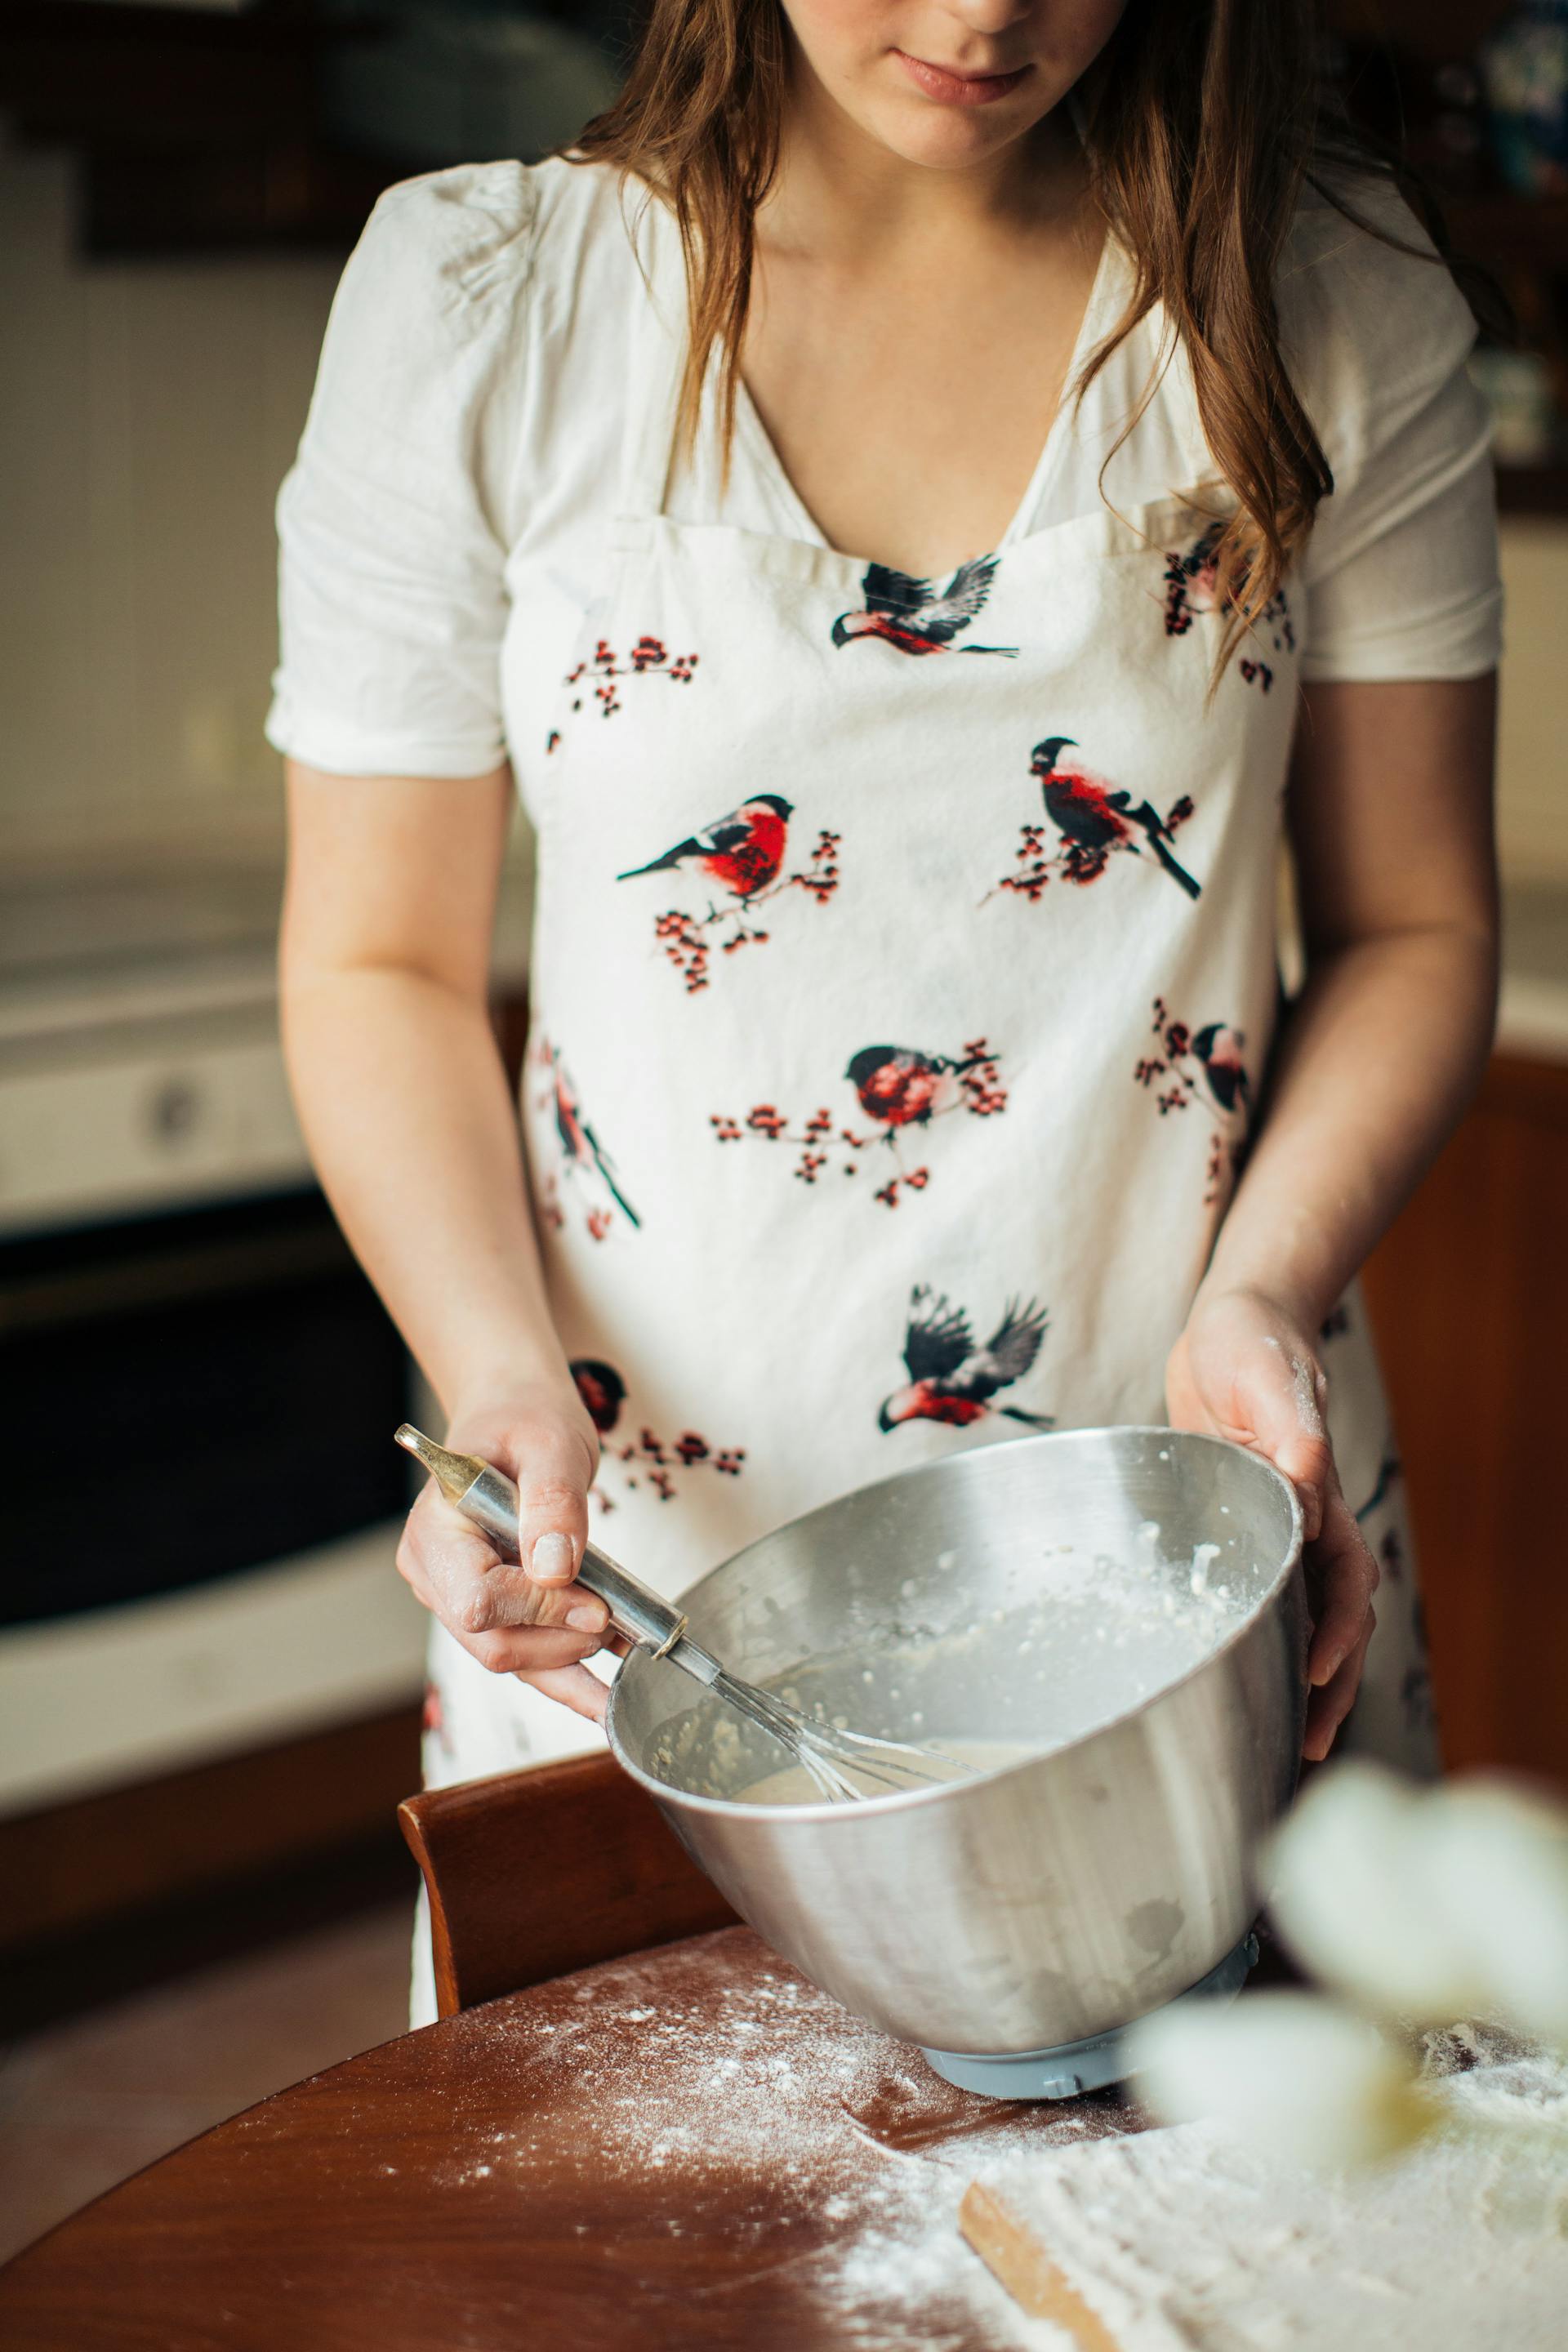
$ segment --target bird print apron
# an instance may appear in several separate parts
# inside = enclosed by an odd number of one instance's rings
[[[673,234],[651,213],[650,295],[631,321],[626,451],[596,579],[576,584],[580,640],[564,677],[503,661],[509,741],[539,846],[531,1021],[520,1109],[555,1320],[603,1446],[591,1517],[604,1547],[669,1595],[776,1524],[876,1476],[1030,1429],[1163,1420],[1163,1375],[1244,1160],[1277,1013],[1275,879],[1298,659],[1289,587],[1238,646],[1206,699],[1220,632],[1213,551],[1224,501],[1202,482],[1125,515],[1101,509],[1008,538],[943,583],[918,581],[800,539],[671,520],[665,511],[685,321]],[[1397,1465],[1363,1310],[1352,1293],[1324,1329],[1331,1425],[1346,1490],[1384,1568],[1377,1632],[1347,1742],[1430,1768],[1431,1717]],[[427,1721],[427,1778],[447,1782],[593,1745],[595,1730],[510,1678],[489,1676],[437,1628]]]

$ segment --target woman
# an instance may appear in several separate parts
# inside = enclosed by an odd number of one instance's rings
[[[447,1412],[450,1438],[519,1478],[526,1569],[509,1573],[433,1494],[412,1511],[399,1566],[436,1617],[431,1777],[462,1779],[594,1738],[603,1610],[571,1581],[587,1528],[671,1593],[763,1529],[854,1484],[1026,1426],[1169,1419],[1253,1445],[1297,1483],[1318,1578],[1306,1755],[1323,1757],[1357,1694],[1360,1744],[1429,1764],[1422,1663],[1394,1453],[1352,1277],[1458,1116],[1488,1051],[1497,952],[1489,801],[1499,596],[1484,422],[1463,371],[1472,324],[1447,274],[1384,180],[1329,163],[1311,115],[1311,11],[1226,0],[657,0],[625,95],[568,159],[441,173],[384,197],[342,285],[300,456],[282,495],[284,654],[270,736],[293,763],[283,1007],[297,1096],[324,1184]],[[487,947],[514,775],[540,844],[523,1162],[484,1005]],[[1283,810],[1298,875],[1308,975],[1275,1039],[1275,866]]]

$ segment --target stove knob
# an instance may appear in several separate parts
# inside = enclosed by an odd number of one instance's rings
[[[147,1123],[155,1140],[162,1144],[177,1147],[189,1138],[201,1119],[202,1099],[196,1088],[185,1080],[175,1078],[163,1081],[152,1095],[147,1107]]]

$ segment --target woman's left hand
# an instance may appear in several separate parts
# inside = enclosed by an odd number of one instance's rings
[[[1301,1503],[1307,1542],[1305,1559],[1314,1622],[1307,1664],[1311,1689],[1302,1752],[1310,1762],[1323,1760],[1355,1696],[1375,1620],[1371,1601],[1381,1574],[1342,1490],[1323,1416],[1327,1385],[1312,1339],[1288,1307],[1258,1291],[1231,1290],[1198,1298],[1166,1367],[1167,1408],[1173,1427],[1222,1437],[1258,1452],[1292,1481]]]

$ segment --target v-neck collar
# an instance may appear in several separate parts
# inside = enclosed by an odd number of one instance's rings
[[[1085,362],[1105,331],[1113,287],[1120,274],[1121,253],[1107,227],[1071,354],[1063,375],[1059,397],[1038,457],[1016,509],[992,552],[1004,552],[1031,535],[1049,493],[1064,466],[1074,421],[1073,388]],[[736,383],[736,435],[766,480],[772,499],[788,515],[794,534],[808,544],[863,568],[880,560],[834,549],[798,492],[742,378]]]

